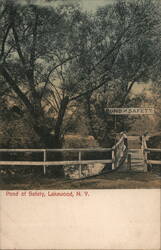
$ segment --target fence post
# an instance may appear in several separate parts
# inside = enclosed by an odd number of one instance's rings
[[[43,161],[46,162],[46,150],[44,150],[43,155]],[[46,175],[46,165],[44,165],[43,168],[44,175]]]
[[[81,179],[82,173],[82,167],[80,163],[79,168],[79,176]],[[79,156],[78,157],[80,162],[81,160],[81,152],[79,150]]]
[[[92,176],[93,171],[92,170],[94,166],[94,164],[91,164],[91,167],[89,167],[89,175]]]
[[[112,170],[116,169],[115,168],[115,148],[113,146],[112,151]]]
[[[144,153],[144,172],[147,172],[148,170],[147,157],[147,151],[146,153],[144,149],[143,155]]]
[[[148,165],[147,160],[148,162],[147,152],[144,151],[147,149],[146,138],[145,136],[142,136],[142,150],[144,161],[144,172],[147,172],[148,170]]]
[[[127,166],[128,170],[131,170],[131,154],[128,154],[127,161]]]

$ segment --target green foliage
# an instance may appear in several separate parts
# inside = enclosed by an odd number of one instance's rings
[[[129,106],[134,104],[129,95],[133,86],[137,82],[148,81],[155,78],[160,69],[160,25],[160,6],[158,1],[148,0],[141,0],[129,1],[119,0],[110,5],[105,6],[97,10],[95,14],[84,13],[78,5],[63,1],[53,4],[39,5],[37,1],[22,1],[3,0],[0,4],[0,80],[2,88],[0,93],[9,108],[11,103],[17,106],[26,115],[15,119],[17,129],[25,117],[28,117],[25,121],[31,129],[41,143],[47,147],[57,148],[62,146],[64,134],[75,127],[71,125],[73,121],[78,121],[78,111],[80,104],[84,104],[85,119],[84,124],[88,121],[90,133],[103,145],[112,145],[114,134],[124,129],[128,129],[131,121],[126,117],[118,120],[117,125],[117,132],[114,126],[114,117],[109,117],[105,109],[107,107]],[[8,89],[4,96],[4,90]]]
[[[17,114],[9,110],[2,110],[0,111],[4,113],[2,114],[1,112],[0,119],[0,147],[3,148],[42,148],[43,146],[31,126],[29,126],[28,119],[30,118],[26,117],[21,117]]]

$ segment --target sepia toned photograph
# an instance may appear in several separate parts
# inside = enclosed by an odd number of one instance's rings
[[[68,195],[71,189],[161,189],[161,1],[155,0],[0,0],[0,190],[8,190],[8,195],[12,195],[12,190],[69,190]]]
[[[161,250],[161,108],[161,0],[0,0],[0,250],[7,250],[82,250]]]

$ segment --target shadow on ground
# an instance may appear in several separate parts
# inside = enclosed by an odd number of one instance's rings
[[[148,189],[157,188],[161,188],[161,171],[160,167],[156,167],[149,172],[145,173],[141,172],[135,172],[131,171],[121,172],[117,171],[106,174],[100,175],[102,176],[91,177],[87,179],[77,180],[68,180],[52,178],[47,178],[43,176],[35,176],[31,175],[25,176],[1,176],[0,181],[0,190],[20,190],[33,189],[37,190],[54,189],[132,189],[143,188]]]

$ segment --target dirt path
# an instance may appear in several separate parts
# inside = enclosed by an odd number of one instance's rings
[[[23,178],[22,176],[16,179],[9,179],[5,178],[1,179],[0,190],[27,189],[39,189],[37,190],[44,189],[124,189],[147,188],[161,188],[161,175],[159,170],[156,172],[139,173],[130,171],[124,172],[119,172],[117,171],[100,176],[88,178],[89,179],[79,180],[69,181],[52,179],[41,177],[37,178],[33,177],[29,177]]]

